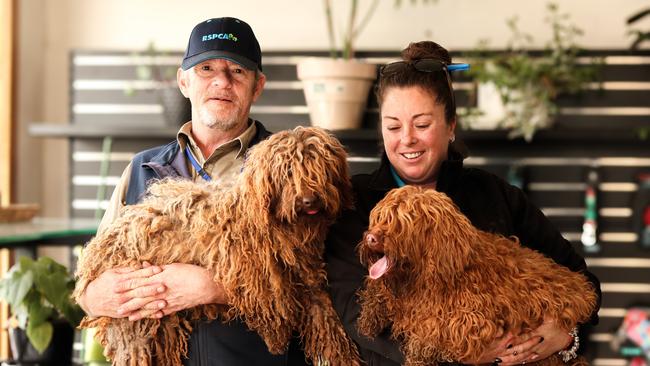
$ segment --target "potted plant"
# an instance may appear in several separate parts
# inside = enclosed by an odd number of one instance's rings
[[[354,58],[355,54],[355,41],[372,17],[379,3],[379,0],[372,1],[363,17],[359,17],[359,0],[350,0],[350,9],[346,27],[342,33],[341,40],[342,48],[338,50],[331,0],[323,0],[329,42],[330,58],[306,58],[298,62],[297,67],[298,78],[303,82],[303,87],[310,114],[311,124],[332,130],[355,129],[360,127],[370,88],[376,77],[377,69],[376,65],[367,63]],[[402,1],[396,0],[395,5],[399,6]]]
[[[70,296],[74,286],[74,280],[65,267],[48,257],[41,257],[35,261],[27,257],[21,257],[0,282],[0,297],[8,303],[11,309],[10,328],[9,332],[11,347],[14,358],[20,362],[37,362],[41,364],[69,364],[71,358],[74,333],[73,327],[77,327],[83,316],[83,312],[77,304],[73,302]]]
[[[149,81],[159,103],[163,109],[163,116],[166,123],[173,126],[177,126],[190,120],[191,118],[191,105],[188,99],[180,92],[176,78],[178,66],[165,63],[164,59],[168,57],[168,53],[157,50],[157,49],[152,41],[144,52],[138,52],[133,55],[138,66],[136,68],[136,78],[141,81]],[[129,95],[133,95],[136,88],[130,87],[124,91]]]
[[[597,60],[592,60],[592,65],[582,65],[578,59],[579,48],[574,40],[583,32],[575,26],[567,23],[568,15],[560,13],[556,4],[549,3],[547,7],[548,13],[546,20],[550,25],[552,37],[545,48],[538,54],[531,51],[532,37],[518,30],[516,17],[509,19],[507,24],[513,33],[506,52],[485,52],[487,42],[483,40],[477,50],[469,55],[472,60],[472,69],[471,74],[478,83],[478,108],[481,113],[471,113],[464,123],[465,127],[474,128],[482,122],[495,122],[498,127],[509,129],[509,138],[522,137],[529,142],[537,130],[551,126],[558,111],[556,103],[558,95],[577,93],[587,88],[588,84],[596,79],[596,68]],[[491,96],[490,91],[496,92],[496,96]]]

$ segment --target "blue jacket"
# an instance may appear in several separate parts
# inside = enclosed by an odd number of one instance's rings
[[[294,338],[287,352],[283,355],[271,355],[261,337],[256,333],[249,330],[243,322],[235,321],[225,324],[217,320],[212,322],[202,322],[196,325],[191,335],[188,358],[184,363],[187,366],[239,366],[243,365],[278,366],[299,366],[306,365],[304,354],[299,345],[298,340]],[[148,184],[153,180],[168,177],[180,177],[191,178],[191,174],[188,170],[184,155],[177,141],[175,140],[168,144],[150,149],[139,153],[133,158],[131,174],[126,196],[126,204],[133,204],[139,202],[146,190]],[[256,133],[251,142],[251,147],[272,134],[259,122],[255,120],[256,128]]]

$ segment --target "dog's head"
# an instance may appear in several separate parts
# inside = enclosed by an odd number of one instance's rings
[[[384,278],[393,281],[412,281],[418,278],[429,278],[433,276],[445,280],[453,280],[456,276],[460,276],[467,265],[472,243],[477,241],[478,232],[445,194],[434,190],[411,186],[391,190],[371,211],[369,228],[359,246],[362,261],[369,266],[369,278],[374,279]]]
[[[278,132],[250,149],[244,167],[244,178],[254,191],[250,196],[257,200],[257,206],[264,210],[276,220],[292,224],[313,220],[332,222],[342,209],[352,205],[351,185],[345,149],[339,141],[323,129],[312,127],[297,127],[292,130]]]

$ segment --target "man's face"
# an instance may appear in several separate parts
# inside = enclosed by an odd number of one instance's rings
[[[256,80],[255,71],[247,69],[236,63],[223,59],[211,59],[196,65],[186,71],[178,70],[178,82],[182,93],[191,100],[192,108],[192,121],[201,123],[209,127],[227,131],[246,125],[252,103],[256,101],[262,91],[265,81],[265,77],[262,73]]]

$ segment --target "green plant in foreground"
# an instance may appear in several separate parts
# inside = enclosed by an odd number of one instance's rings
[[[21,257],[0,282],[0,297],[9,303],[14,321],[18,327],[24,329],[30,342],[38,352],[43,352],[48,346],[52,340],[53,330],[52,320],[62,318],[66,320],[74,327],[79,324],[83,316],[83,311],[70,297],[75,285],[75,281],[66,268],[49,257],[41,257],[36,261],[26,257]]]

